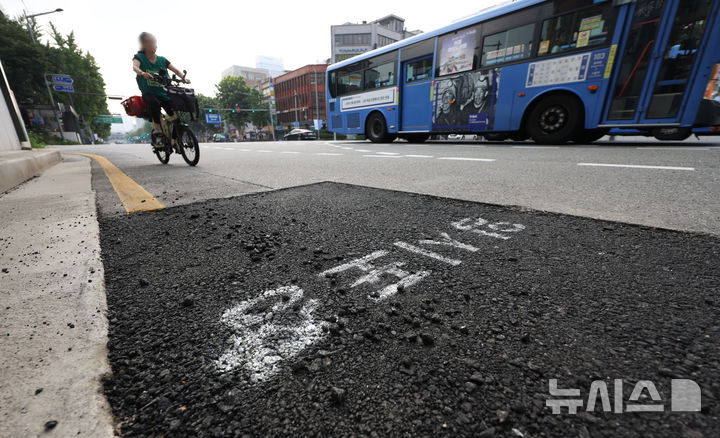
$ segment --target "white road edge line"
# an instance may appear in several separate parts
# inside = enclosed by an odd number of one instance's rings
[[[555,146],[511,146],[511,148],[522,149],[559,149],[559,147]]]
[[[495,159],[475,158],[453,157],[440,157],[437,159],[441,160],[462,161],[471,161],[490,162],[494,162],[497,160]]]
[[[376,152],[376,154],[381,155],[400,155],[399,153],[385,152]]]
[[[355,151],[362,153],[369,153],[373,152],[370,150],[362,149],[358,149]]]
[[[363,155],[363,157],[374,158],[405,158],[399,155]]]
[[[427,155],[404,155],[405,157],[412,158],[434,158],[433,156]]]
[[[677,151],[709,151],[713,150],[709,147],[638,147],[635,149],[642,150],[656,150]]]
[[[300,152],[296,151],[283,151],[280,153],[287,154],[300,154]]]
[[[578,163],[577,166],[603,167],[627,168],[644,169],[672,170],[695,171],[696,169],[692,167],[659,166],[641,165],[617,164],[592,163]]]
[[[341,156],[344,154],[338,153],[317,153],[314,155],[323,156]]]

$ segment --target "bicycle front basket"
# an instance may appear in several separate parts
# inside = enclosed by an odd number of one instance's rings
[[[179,87],[167,87],[167,92],[170,99],[173,110],[190,113],[193,118],[199,117],[199,105],[194,90],[189,88]]]

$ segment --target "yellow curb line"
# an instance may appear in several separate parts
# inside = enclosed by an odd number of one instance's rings
[[[103,169],[114,189],[124,206],[127,213],[129,214],[137,212],[158,210],[166,207],[141,186],[114,165],[106,158],[100,155],[83,153],[71,153],[71,154],[84,156],[94,159]]]

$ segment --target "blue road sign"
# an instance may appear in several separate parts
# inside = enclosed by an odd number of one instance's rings
[[[52,86],[54,90],[60,92],[73,93],[75,88],[71,85],[62,85],[56,84]]]
[[[52,75],[52,81],[53,83],[63,85],[61,84],[66,84],[70,85],[74,83],[73,79],[70,76],[66,75]]]
[[[222,119],[220,114],[214,113],[206,113],[205,115],[205,119],[207,124],[220,124],[222,123]]]

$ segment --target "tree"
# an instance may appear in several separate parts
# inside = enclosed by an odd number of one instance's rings
[[[243,78],[234,76],[227,76],[220,81],[216,86],[217,94],[216,101],[218,106],[225,109],[232,109],[237,107],[243,110],[250,110],[255,109],[255,112],[249,111],[239,111],[234,113],[230,112],[225,115],[226,119],[238,128],[248,122],[250,122],[257,126],[263,126],[269,123],[269,115],[263,103],[262,94],[257,90],[247,85]]]
[[[71,74],[75,82],[77,92],[94,93],[98,95],[73,94],[72,98],[77,110],[91,124],[94,131],[101,137],[107,137],[110,132],[110,125],[93,123],[93,119],[99,115],[105,115],[109,113],[105,97],[105,84],[94,58],[88,53],[83,53],[77,45],[73,32],[66,36],[61,35],[51,23],[51,38],[55,45],[47,44],[43,45],[31,39],[25,23],[0,15],[0,56],[9,82],[21,107],[31,105],[50,104],[45,84],[44,73]],[[56,102],[69,103],[70,97],[65,93],[52,92]],[[29,21],[36,38],[42,34],[33,19]]]

